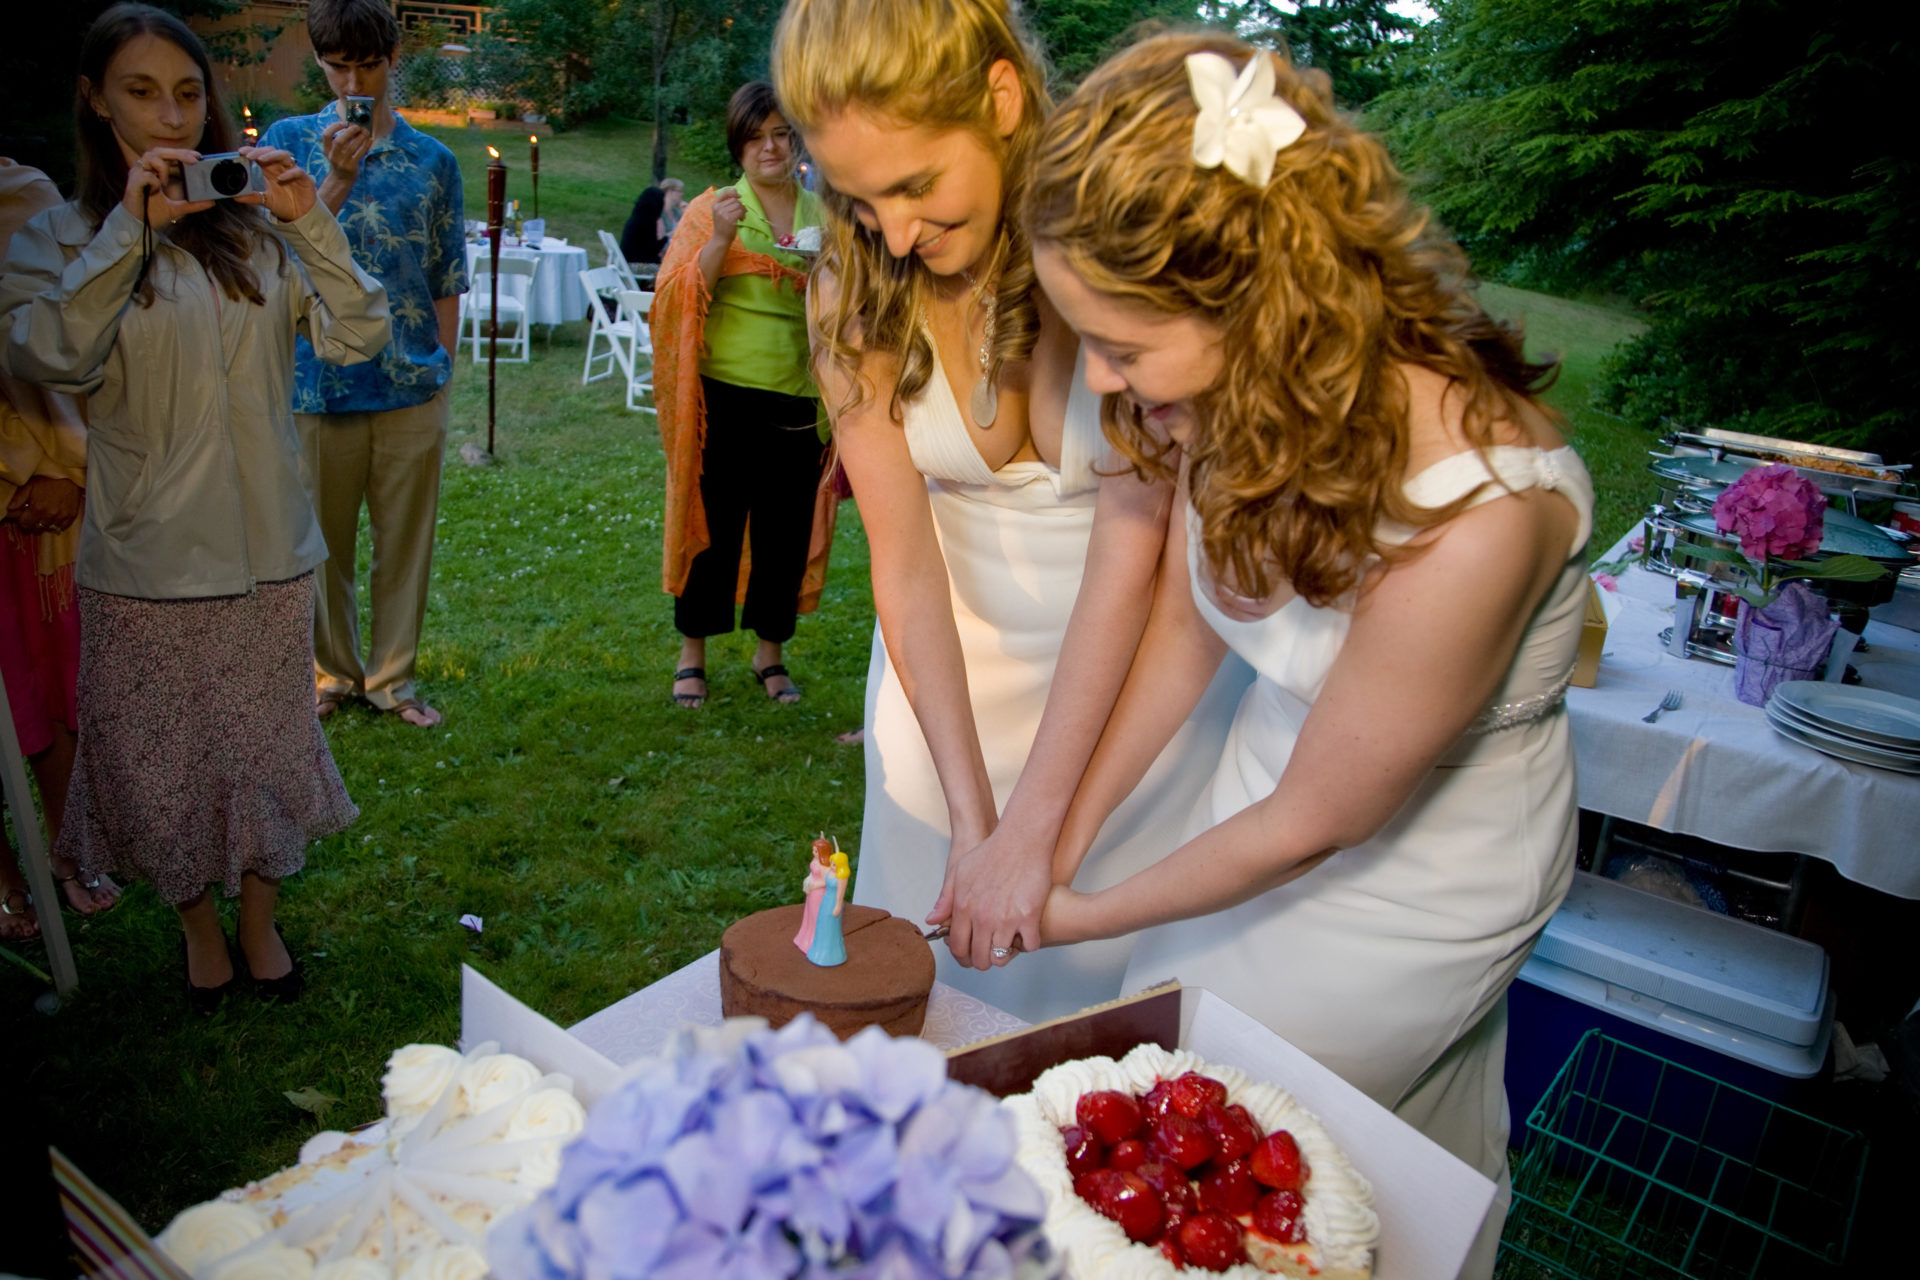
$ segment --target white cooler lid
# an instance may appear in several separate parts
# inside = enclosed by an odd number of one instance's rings
[[[1578,871],[1565,900],[1548,923],[1533,954],[1536,959],[1652,998],[1661,1004],[1794,1046],[1811,1046],[1823,1037],[1827,1004],[1828,956],[1817,944]]]

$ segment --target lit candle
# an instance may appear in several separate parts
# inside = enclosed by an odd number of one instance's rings
[[[490,145],[488,151],[491,159],[487,169],[487,222],[489,234],[497,245],[503,220],[507,171],[499,152]]]
[[[534,210],[534,216],[537,220],[539,216],[538,194],[539,184],[539,141],[537,135],[530,135],[530,168],[533,192]]]
[[[260,132],[254,124],[250,107],[243,105],[243,115],[244,119],[243,132],[249,142],[257,141]]]

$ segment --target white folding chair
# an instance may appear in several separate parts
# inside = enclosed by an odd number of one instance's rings
[[[482,361],[481,344],[487,342],[511,350],[517,349],[518,355],[502,355],[500,359],[510,362],[530,362],[530,308],[540,260],[535,256],[503,255],[499,262],[499,286],[498,315],[492,313],[492,263],[489,254],[478,257],[474,265],[469,291],[463,296],[461,308],[467,322],[466,340],[472,343],[474,364]],[[512,328],[512,337],[501,337],[501,329]]]
[[[628,356],[627,409],[652,413],[656,412],[652,405],[636,403],[638,398],[644,392],[651,398],[653,365],[650,329],[650,311],[655,294],[634,290],[623,290],[618,294],[622,318],[630,318],[632,326]]]
[[[588,299],[590,334],[582,378],[582,386],[609,375],[618,369],[630,382],[634,319],[621,307],[620,298],[623,288],[617,273],[609,266],[577,272]],[[596,373],[593,368],[596,360],[603,361],[605,366]],[[599,353],[597,346],[604,341],[608,350]]]
[[[617,238],[605,229],[600,229],[597,233],[607,257],[606,265],[620,277],[622,289],[639,290],[640,286],[631,264],[627,261]]]

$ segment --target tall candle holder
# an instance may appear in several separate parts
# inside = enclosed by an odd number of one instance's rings
[[[540,162],[539,140],[537,135],[530,135],[530,168],[533,198],[534,218],[539,220],[539,184]]]
[[[498,317],[499,269],[507,171],[499,152],[489,145],[490,162],[487,168],[487,232],[490,243],[490,308],[488,318],[488,455],[493,455],[495,448],[496,394],[496,373],[498,338]]]

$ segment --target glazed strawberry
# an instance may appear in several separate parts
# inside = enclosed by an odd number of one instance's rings
[[[1242,1109],[1209,1104],[1199,1117],[1216,1145],[1216,1159],[1231,1161],[1249,1154],[1260,1139],[1258,1131]]]
[[[1177,1269],[1184,1269],[1186,1262],[1184,1255],[1180,1249],[1174,1228],[1170,1223],[1168,1233],[1162,1236],[1158,1246],[1164,1257]]]
[[[1080,1126],[1091,1131],[1103,1144],[1110,1146],[1136,1136],[1141,1129],[1143,1113],[1140,1104],[1132,1095],[1118,1091],[1106,1090],[1083,1095],[1076,1104],[1076,1119]]]
[[[1237,1104],[1231,1104],[1226,1108],[1228,1112],[1243,1121],[1254,1133],[1256,1143],[1267,1135],[1259,1123],[1243,1105]]]
[[[1131,1240],[1137,1243],[1151,1243],[1160,1237],[1164,1221],[1164,1213],[1160,1200],[1147,1183],[1136,1174],[1121,1174],[1122,1184],[1108,1193],[1106,1205],[1095,1206],[1104,1214],[1115,1220]]]
[[[1191,1216],[1199,1211],[1199,1200],[1193,1184],[1184,1171],[1158,1160],[1149,1160],[1136,1170],[1136,1174],[1150,1185],[1162,1201],[1170,1223]]]
[[[1190,1119],[1198,1119],[1207,1104],[1211,1103],[1225,1106],[1227,1098],[1227,1089],[1218,1081],[1189,1071],[1173,1082],[1171,1093],[1171,1105],[1173,1110]]]
[[[1125,1172],[1136,1171],[1148,1158],[1148,1152],[1144,1143],[1137,1139],[1130,1138],[1116,1144],[1108,1155],[1107,1162],[1109,1167]]]
[[[1148,1143],[1149,1151],[1161,1159],[1182,1169],[1190,1169],[1210,1159],[1216,1153],[1213,1142],[1202,1125],[1175,1112],[1162,1119],[1150,1132]]]
[[[1171,1110],[1171,1100],[1172,1082],[1161,1080],[1150,1088],[1141,1100],[1149,1124],[1162,1118]]]
[[[1063,1126],[1060,1131],[1065,1147],[1065,1162],[1070,1174],[1077,1176],[1104,1167],[1106,1160],[1105,1150],[1093,1135],[1079,1126]]]
[[[1253,1178],[1247,1159],[1243,1158],[1228,1162],[1214,1161],[1199,1184],[1198,1196],[1202,1209],[1215,1210],[1233,1216],[1250,1213],[1260,1199],[1262,1190]]]
[[[1253,1210],[1253,1226],[1258,1232],[1280,1243],[1293,1244],[1304,1242],[1308,1237],[1303,1219],[1304,1199],[1297,1191],[1275,1191],[1263,1196]]]
[[[1204,1270],[1219,1272],[1244,1260],[1239,1226],[1234,1220],[1219,1213],[1206,1212],[1191,1218],[1182,1224],[1179,1233],[1179,1245],[1190,1266]]]
[[[1251,1167],[1254,1178],[1267,1186],[1281,1191],[1298,1191],[1310,1175],[1310,1170],[1291,1134],[1283,1129],[1266,1136],[1254,1149],[1251,1158]]]
[[[1124,1185],[1124,1174],[1103,1167],[1075,1177],[1072,1183],[1076,1194],[1094,1208],[1100,1211],[1102,1203]]]

